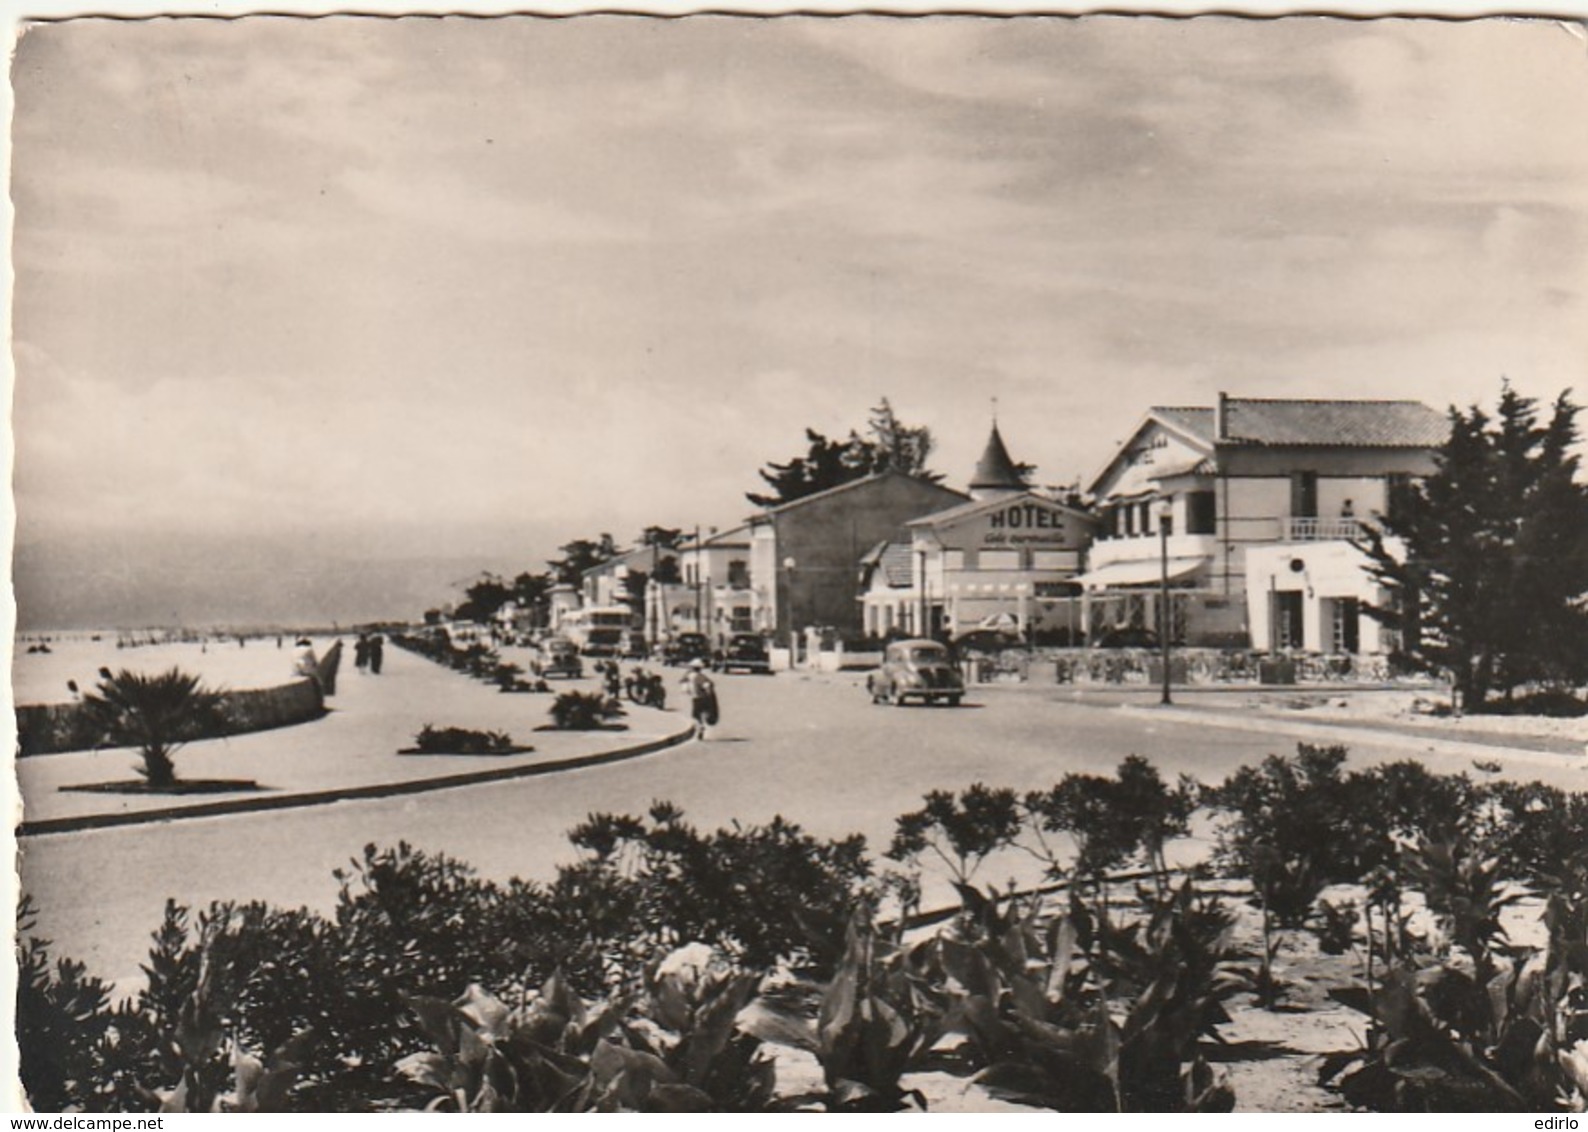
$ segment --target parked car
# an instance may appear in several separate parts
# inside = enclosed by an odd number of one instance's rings
[[[728,641],[725,647],[716,658],[715,667],[724,673],[737,670],[755,673],[770,673],[771,669],[768,648],[762,637],[752,634],[735,634]]]
[[[911,697],[929,704],[941,702],[957,707],[965,693],[963,679],[946,646],[936,641],[924,639],[908,639],[888,644],[881,667],[867,676],[867,688],[873,703],[887,702],[900,707]]]
[[[975,629],[955,637],[952,643],[956,652],[961,655],[969,653],[984,653],[989,654],[1020,646],[1021,642],[1019,638],[995,629]]]
[[[663,652],[664,663],[675,665],[686,664],[695,659],[710,660],[711,651],[708,639],[702,632],[686,632],[680,634],[666,645]]]
[[[582,662],[578,648],[573,641],[563,638],[550,638],[540,645],[540,656],[539,673],[544,679],[556,676],[575,678],[583,677],[583,669]]]
[[[1144,627],[1122,626],[1104,630],[1096,639],[1095,646],[1101,648],[1159,648],[1158,634]]]

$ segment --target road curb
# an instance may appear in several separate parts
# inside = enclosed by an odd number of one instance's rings
[[[674,747],[691,739],[696,734],[692,726],[679,732],[632,746],[591,754],[512,767],[475,771],[430,778],[317,791],[234,799],[128,813],[91,814],[20,823],[15,829],[18,838],[186,819],[304,807],[343,801],[364,800],[407,795],[545,775],[627,761]]]
[[[1304,739],[1320,739],[1346,746],[1367,743],[1459,758],[1496,759],[1517,763],[1558,768],[1571,765],[1576,755],[1405,733],[1362,726],[1333,726],[1328,724],[1280,719],[1268,716],[1243,717],[1234,713],[1166,707],[1140,707],[1132,705],[1118,705],[1114,710],[1135,718],[1196,724],[1242,731],[1270,733]]]

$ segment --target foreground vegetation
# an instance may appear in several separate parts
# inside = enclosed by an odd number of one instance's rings
[[[910,1075],[932,1068],[972,1078],[993,1096],[1059,1111],[1221,1111],[1238,1100],[1214,1064],[1228,1009],[1283,1006],[1288,993],[1273,961],[1286,940],[1303,933],[1356,958],[1358,978],[1334,996],[1365,1015],[1365,1044],[1322,1060],[1321,1078],[1351,1106],[1382,1111],[1582,1111],[1588,1076],[1588,795],[1432,773],[1411,762],[1347,772],[1343,749],[1306,748],[1241,770],[1216,787],[1165,782],[1145,759],[1128,758],[1112,776],[1074,774],[1031,794],[984,786],[931,794],[898,821],[885,868],[858,837],[825,842],[784,821],[704,832],[660,801],[645,816],[595,814],[569,833],[582,858],[545,884],[485,881],[449,857],[371,845],[345,872],[333,914],[224,903],[198,912],[168,903],[136,997],[113,1005],[108,987],[31,936],[24,903],[18,1024],[24,1083],[39,1110],[345,1110],[419,1108],[471,1111],[890,1111],[925,1105]],[[978,886],[976,875],[1007,852],[1034,855],[1050,882],[1046,892],[1021,894]],[[1170,868],[1171,845],[1210,818],[1216,828],[1213,858],[1192,871]],[[923,871],[945,873],[961,900],[947,920],[918,914]],[[1543,904],[1537,945],[1509,940],[1501,919],[1523,897]],[[1236,898],[1250,902],[1260,930],[1238,933]],[[803,1057],[821,1073],[802,1084],[782,1070]],[[1344,884],[1356,895],[1350,904],[1322,899]]]

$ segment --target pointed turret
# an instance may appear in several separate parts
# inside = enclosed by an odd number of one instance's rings
[[[1008,452],[994,421],[985,449],[976,466],[969,488],[969,492],[973,500],[983,500],[1003,494],[1018,493],[1028,489]]]

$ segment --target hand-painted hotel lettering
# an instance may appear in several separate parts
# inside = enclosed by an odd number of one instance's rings
[[[992,512],[989,516],[990,525],[993,530],[1028,528],[1053,530],[1062,532],[1064,524],[1062,515],[1030,502],[1010,506],[1002,511]]]

